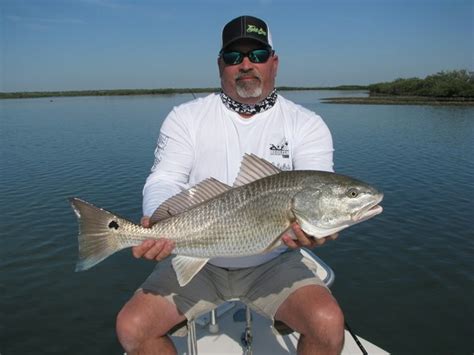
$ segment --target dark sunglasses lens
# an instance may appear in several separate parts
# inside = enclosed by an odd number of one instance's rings
[[[243,54],[239,52],[234,51],[232,52],[223,52],[222,54],[222,58],[225,64],[232,65],[238,64],[242,62],[243,58]]]
[[[270,51],[266,49],[257,49],[248,53],[248,56],[251,62],[256,63],[264,63],[269,59],[270,55]]]
[[[251,62],[256,63],[265,63],[269,58],[271,54],[271,51],[267,49],[256,49],[247,53],[247,54],[236,51],[222,52],[222,58],[225,64],[229,65],[233,65],[240,64],[245,56],[247,56]]]

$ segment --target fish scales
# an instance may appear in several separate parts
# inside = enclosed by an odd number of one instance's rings
[[[175,242],[177,254],[197,256],[238,256],[254,254],[263,251],[273,239],[287,229],[290,223],[289,214],[291,195],[299,190],[295,186],[295,177],[286,176],[282,173],[278,176],[271,176],[229,191],[206,203],[168,219],[152,227],[150,232],[156,237],[169,237]]]

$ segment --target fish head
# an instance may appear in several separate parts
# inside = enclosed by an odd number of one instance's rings
[[[319,238],[331,235],[352,225],[359,223],[375,216],[381,213],[383,209],[379,204],[383,198],[383,194],[370,185],[347,176],[331,173],[320,173],[313,178],[308,178],[303,187],[292,199],[292,211],[297,221],[305,233],[313,236]]]

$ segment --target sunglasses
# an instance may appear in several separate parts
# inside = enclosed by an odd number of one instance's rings
[[[272,50],[264,48],[266,49],[255,49],[248,52],[244,53],[237,51],[221,51],[220,56],[223,60],[225,64],[230,65],[236,65],[242,63],[244,57],[248,57],[252,63],[265,63],[274,52]]]

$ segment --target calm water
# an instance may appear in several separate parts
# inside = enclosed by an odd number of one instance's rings
[[[189,95],[152,97],[100,97],[10,100],[0,102],[0,354],[121,354],[114,332],[115,315],[154,266],[150,262],[133,259],[128,250],[119,253],[88,272],[74,273],[77,228],[75,218],[66,200],[69,196],[78,196],[138,221],[141,215],[141,189],[153,160],[153,150],[161,122],[172,106],[191,99]],[[336,150],[336,170],[371,182],[385,192],[384,214],[343,232],[338,240],[319,248],[316,252],[337,272],[333,291],[345,312],[348,322],[357,333],[395,354],[471,354],[474,350],[473,332],[474,303],[474,229],[472,225],[474,214],[474,108],[414,106],[366,106],[321,104],[318,98],[354,94],[329,92],[287,92],[285,96],[321,114],[332,131]]]

